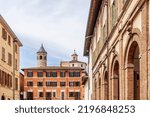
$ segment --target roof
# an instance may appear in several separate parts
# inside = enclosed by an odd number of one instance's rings
[[[5,26],[6,31],[7,30],[14,40],[15,41],[20,45],[18,46],[23,46],[19,39],[18,38],[15,34],[7,23],[1,15],[0,13],[0,23],[1,23],[4,28]]]
[[[37,53],[47,53],[44,48],[42,43],[41,46]]]
[[[46,67],[37,67],[25,68],[21,69],[24,71],[25,70],[85,70],[83,68],[77,67],[69,67],[55,66],[48,66]]]
[[[93,33],[93,32],[96,22],[98,16],[99,10],[101,6],[102,0],[91,0],[90,10],[89,13],[87,25],[85,37],[84,50],[83,56],[84,54],[84,56],[88,56],[89,52],[90,51],[88,51],[90,46],[91,40]]]
[[[87,64],[85,62],[73,60],[68,62],[71,63],[84,63]]]

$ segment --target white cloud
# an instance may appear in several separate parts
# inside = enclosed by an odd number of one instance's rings
[[[39,49],[40,43],[44,43],[45,47],[48,51],[49,57],[60,59],[64,59],[68,58],[69,60],[69,55],[72,54],[73,50],[76,49],[81,59],[82,60],[86,60],[83,57],[84,37],[86,26],[88,13],[89,5],[90,0],[29,0],[12,0],[14,1],[6,0],[0,0],[0,12],[14,31],[18,35],[24,46],[22,58],[23,59],[26,59],[28,56],[26,52],[26,48],[31,49],[31,53],[34,52]],[[30,58],[34,61],[36,60],[32,58],[36,58],[34,57]],[[22,61],[22,64],[27,64]]]

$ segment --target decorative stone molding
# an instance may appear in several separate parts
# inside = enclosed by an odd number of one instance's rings
[[[107,6],[108,6],[108,0],[105,0],[104,3],[104,7]]]
[[[119,76],[115,74],[115,75],[112,76],[112,79],[119,79]]]
[[[104,69],[106,69],[106,64],[104,62],[103,65]]]
[[[132,36],[132,31],[133,27],[131,21],[129,21],[127,25],[127,29],[126,29],[129,33],[130,36]]]
[[[131,63],[125,65],[125,69],[130,68],[134,68],[134,65]]]

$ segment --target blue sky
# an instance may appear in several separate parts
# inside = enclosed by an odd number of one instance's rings
[[[60,61],[63,60],[71,60],[70,56],[73,52],[75,48],[80,60],[85,61],[87,62],[87,58],[83,57],[84,39],[88,17],[89,8],[90,4],[90,0],[0,0],[0,13],[16,34],[23,44],[23,46],[21,49],[21,68],[27,67],[31,67],[36,66],[36,53],[40,47],[42,42],[43,43],[45,48],[48,53],[48,65],[59,65]]]

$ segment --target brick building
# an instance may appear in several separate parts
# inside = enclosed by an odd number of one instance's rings
[[[150,37],[150,24],[149,26],[150,20],[150,0],[91,0],[91,4],[86,32],[85,38],[84,55],[88,57],[88,61],[89,74],[90,80],[86,80],[90,84],[88,88],[89,92],[89,99],[104,100],[140,100],[138,99],[149,100],[150,98]]]
[[[37,67],[27,68],[22,69],[24,72],[24,99],[31,100],[79,100],[84,99],[83,91],[84,93],[82,82],[82,76],[84,76],[86,72],[86,63],[79,61],[78,60],[78,56],[75,51],[74,54],[72,56],[72,60],[70,61],[62,61],[60,64],[60,66],[47,66],[47,53],[42,45],[38,52],[37,53]]]
[[[2,96],[6,99],[20,99],[20,76],[19,78],[20,72],[20,48],[22,45],[18,38],[6,22],[0,14],[0,99],[3,99],[1,98]]]

